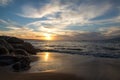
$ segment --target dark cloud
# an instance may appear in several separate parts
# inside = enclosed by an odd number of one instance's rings
[[[60,35],[56,36],[59,38],[57,39],[64,40],[79,40],[77,41],[82,40],[103,40],[107,38],[101,33],[99,32],[90,32],[78,33],[74,32],[72,36],[72,34],[70,35]]]

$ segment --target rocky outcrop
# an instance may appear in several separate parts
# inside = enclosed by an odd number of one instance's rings
[[[31,63],[30,56],[32,54],[36,54],[36,49],[32,46],[33,45],[27,42],[24,42],[24,40],[14,37],[6,36],[0,36],[0,66],[3,66],[12,65],[12,67],[14,70],[15,71],[19,71],[28,70],[30,67],[30,61]]]
[[[27,42],[23,42],[25,41],[19,38],[7,36],[0,36],[0,45],[4,46],[10,51],[8,52],[12,52],[16,49],[22,49],[29,53],[30,54],[36,54],[36,49],[32,46],[33,45]]]
[[[6,55],[2,55],[4,56],[0,56],[0,66],[6,66],[11,65],[17,62],[20,62],[18,61],[22,58],[16,56]]]
[[[33,45],[27,42],[25,42],[20,44],[19,43],[15,44],[10,44],[16,49],[22,49],[26,51],[30,54],[36,54],[36,49],[32,46]]]
[[[36,49],[32,46],[33,45],[27,42],[24,42],[23,45],[24,48],[27,52],[32,54],[36,54]]]
[[[12,66],[12,67],[14,70],[15,71],[21,71],[28,70],[30,67],[30,59],[25,57],[23,57],[19,60],[21,61],[19,61]]]
[[[13,37],[9,37],[11,38],[7,39],[7,42],[10,43],[20,43],[20,44],[24,43],[24,40],[17,38]]]
[[[8,49],[3,46],[0,46],[0,56],[3,55],[8,55],[9,53]]]
[[[30,62],[31,62],[29,58],[29,57],[20,56],[22,57],[18,56],[0,56],[0,66],[4,66],[11,65],[13,70],[18,72],[19,71],[27,70],[30,69]]]
[[[13,54],[16,56],[19,56],[17,55],[22,56],[29,56],[29,53],[22,49],[16,49]]]
[[[0,46],[4,47],[5,48],[10,52],[14,51],[13,45],[12,47],[11,44],[9,44],[6,40],[2,39],[0,39]]]

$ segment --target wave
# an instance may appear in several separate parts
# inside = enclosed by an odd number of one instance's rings
[[[63,51],[59,50],[42,50],[38,49],[38,52],[56,52],[61,53],[72,54],[76,54],[86,56],[84,55],[89,56],[99,57],[110,58],[120,58],[120,54],[112,54],[108,53],[110,54],[106,53],[96,53],[84,52],[70,51],[65,51],[61,50]]]
[[[109,43],[105,42],[106,43],[102,42],[97,43],[99,42],[72,42],[68,41],[67,43],[67,41],[63,42],[65,41],[61,42],[62,41],[58,42],[60,41],[55,42],[57,41],[48,42],[44,42],[36,41],[38,42],[34,41],[30,41],[37,49],[39,52],[56,52],[63,53],[74,54],[85,55],[97,57],[113,58],[120,58],[120,43],[116,43],[108,42]]]

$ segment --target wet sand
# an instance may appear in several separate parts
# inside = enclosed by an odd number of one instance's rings
[[[2,69],[0,69],[0,80],[120,80],[120,59],[107,58],[103,58],[88,56],[75,55],[60,53],[42,52],[44,53],[40,53],[36,56],[38,56],[38,61],[31,63],[31,69],[25,72],[6,72]]]

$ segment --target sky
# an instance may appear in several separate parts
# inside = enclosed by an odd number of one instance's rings
[[[120,0],[0,0],[0,35],[14,36],[16,37],[29,39],[52,40],[100,40],[113,38],[118,37],[120,36]]]

